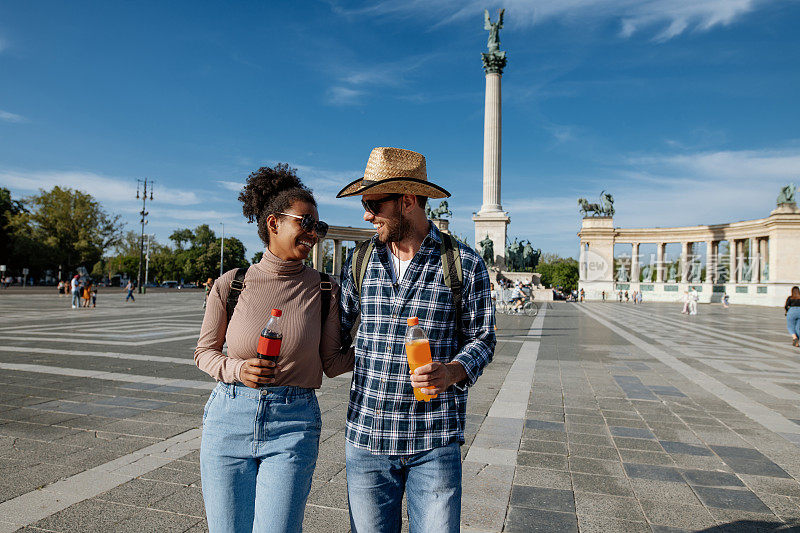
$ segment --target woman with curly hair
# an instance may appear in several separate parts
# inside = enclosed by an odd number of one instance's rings
[[[279,164],[272,168],[264,167],[252,173],[239,197],[248,221],[257,223],[258,233],[266,247],[261,261],[248,268],[242,282],[236,282],[236,269],[228,272],[215,281],[209,294],[203,323],[194,358],[197,366],[219,382],[204,408],[201,453],[201,478],[209,531],[213,532],[299,532],[317,458],[321,428],[321,414],[314,390],[321,386],[322,372],[331,377],[353,370],[353,352],[342,350],[339,333],[338,286],[333,285],[329,298],[323,296],[320,273],[303,263],[318,240],[324,237],[328,226],[319,220],[315,198],[287,164]],[[277,363],[258,358],[257,342],[272,309],[280,309],[283,338]],[[239,296],[229,320],[229,294],[240,289]],[[227,341],[227,354],[221,351]],[[321,307],[328,298],[326,311]]]

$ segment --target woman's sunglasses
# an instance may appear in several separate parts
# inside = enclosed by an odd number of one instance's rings
[[[315,221],[311,214],[297,215],[282,212],[276,214],[292,217],[300,220],[300,228],[309,233],[313,230],[315,231],[318,238],[321,239],[325,237],[329,228],[328,224],[322,221]]]
[[[404,195],[395,193],[379,199],[367,200],[362,197],[361,203],[364,209],[368,212],[374,216],[378,214],[381,209],[381,205],[386,202],[394,200],[403,196]]]

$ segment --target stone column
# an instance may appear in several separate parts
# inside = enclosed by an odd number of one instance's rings
[[[736,239],[732,238],[728,240],[729,248],[729,270],[728,283],[737,283],[737,247],[738,247]]]
[[[319,240],[314,246],[312,250],[312,261],[313,267],[317,270],[321,271],[322,267],[323,252],[322,248],[323,244],[323,240]]]
[[[665,243],[657,243],[656,271],[656,282],[660,283],[664,282],[664,253]]]
[[[743,251],[744,249],[744,240],[738,240],[736,248],[737,270],[736,279],[737,283],[741,283],[743,279],[744,259]]]
[[[705,241],[706,249],[706,275],[703,281],[706,283],[715,283],[716,245],[715,241],[708,240]]]
[[[333,240],[333,270],[332,275],[339,276],[341,269],[342,265],[341,240]]]
[[[586,245],[584,241],[580,241],[579,256],[579,281],[587,281],[587,270],[585,262],[586,262],[586,252],[585,254]]]
[[[688,262],[690,242],[682,242],[681,245],[680,272],[681,276],[681,283],[688,283],[689,266]]]
[[[761,275],[761,282],[765,282],[769,280],[768,273],[766,266],[768,265],[768,253],[767,249],[768,237],[763,237],[765,238],[760,239],[759,252],[761,260],[761,267],[760,271]]]
[[[631,282],[635,283],[639,283],[639,273],[640,269],[639,262],[639,242],[632,243],[631,269]]]
[[[505,247],[509,218],[502,208],[501,198],[501,78],[506,62],[505,52],[494,49],[482,54],[486,82],[485,105],[483,174],[483,202],[481,208],[473,217],[475,228],[475,240],[476,246],[488,236],[492,240],[494,252],[497,259],[497,266],[505,269]]]
[[[760,246],[761,238],[755,238],[752,240],[751,251],[751,282],[756,283],[760,283],[761,269],[761,263]]]
[[[501,72],[486,72],[484,139],[483,178],[483,201],[480,212],[495,212],[502,211],[500,193],[501,165]]]

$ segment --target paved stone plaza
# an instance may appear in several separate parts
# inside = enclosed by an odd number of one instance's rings
[[[700,306],[698,317],[681,316],[679,304],[551,304],[537,318],[500,316],[496,358],[470,393],[464,467],[463,530],[468,531],[639,532],[800,530],[800,350],[791,347],[780,308]],[[0,531],[205,531],[197,454],[203,406],[213,383],[193,365],[192,354],[202,316],[201,293],[154,293],[125,306],[122,292],[100,292],[97,309],[70,310],[68,299],[41,293],[0,292],[0,508]],[[348,531],[343,434],[349,376],[325,380],[318,396],[323,412],[323,440],[305,519],[306,532]]]

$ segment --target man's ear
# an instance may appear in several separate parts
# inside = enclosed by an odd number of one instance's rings
[[[410,212],[417,203],[417,199],[416,195],[412,194],[404,194],[401,200],[402,208],[403,212]]]

